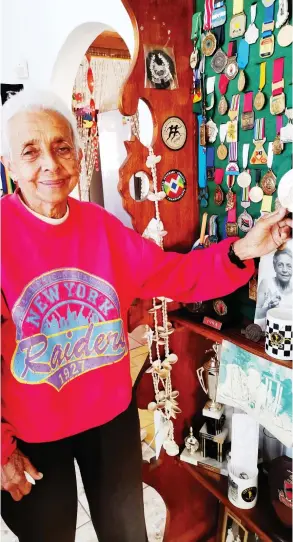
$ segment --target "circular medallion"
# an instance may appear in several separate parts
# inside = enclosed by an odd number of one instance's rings
[[[245,87],[246,81],[244,70],[241,70],[239,74],[238,81],[238,91],[241,92],[243,91]]]
[[[220,160],[225,160],[227,156],[228,152],[228,150],[226,146],[222,143],[218,146],[217,151],[217,155]]]
[[[206,56],[212,56],[216,48],[217,43],[216,41],[216,37],[210,32],[209,32],[203,37],[202,41],[201,46],[202,53]]]
[[[225,115],[228,109],[228,104],[226,99],[224,95],[222,95],[220,101],[218,105],[218,111],[220,115]]]
[[[221,50],[223,49],[218,49],[213,57],[211,61],[211,66],[213,70],[217,73],[221,73],[224,69],[227,63],[228,59],[227,55]]]
[[[257,203],[259,203],[263,198],[263,189],[258,186],[254,186],[249,192],[249,198],[252,202]]]
[[[253,341],[254,342],[258,342],[261,338],[263,334],[262,331],[261,327],[259,325],[252,323],[247,326],[245,330],[245,337],[248,339]]]
[[[215,191],[214,196],[214,200],[215,204],[219,206],[222,205],[222,204],[224,200],[224,195],[223,191],[219,185],[217,185]]]
[[[259,90],[256,95],[254,99],[254,108],[259,111],[260,110],[264,107],[265,101],[265,96],[262,91]]]
[[[249,213],[245,210],[244,212],[239,215],[239,216],[237,221],[239,229],[245,233],[247,233],[253,226],[253,219]]]
[[[169,117],[164,123],[162,127],[161,133],[163,142],[169,149],[174,150],[180,150],[184,145],[186,141],[187,135],[187,131],[186,126],[182,119],[175,117]]]
[[[174,169],[167,172],[164,177],[162,183],[162,189],[166,194],[166,200],[173,202],[180,200],[184,195],[186,191],[186,180],[183,174],[178,170]]]
[[[239,70],[238,65],[235,59],[237,57],[232,57],[228,58],[227,64],[225,68],[225,74],[229,80],[233,80],[237,75]]]
[[[255,499],[257,495],[257,487],[253,486],[255,487],[246,488],[246,489],[242,491],[242,498],[245,502],[249,503],[255,500]]]
[[[214,143],[216,139],[218,131],[217,125],[216,125],[212,119],[210,119],[206,124],[206,131],[207,139],[209,143]]]
[[[222,299],[218,299],[213,301],[213,307],[215,311],[219,316],[223,316],[227,314],[228,310],[227,306],[223,300]]]
[[[272,195],[276,190],[276,178],[273,172],[272,171],[268,171],[262,178],[260,184],[263,191],[265,195]]]
[[[279,155],[283,152],[284,146],[283,142],[281,140],[279,135],[277,135],[273,143],[273,154],[278,155]]]
[[[269,339],[271,343],[272,346],[274,346],[278,347],[283,344],[284,340],[284,338],[281,334],[276,331],[274,332],[273,332],[269,335]]]
[[[293,29],[292,25],[288,24],[281,28],[278,34],[277,39],[278,44],[282,47],[286,47],[292,44],[293,40]]]
[[[158,49],[154,49],[149,52],[146,58],[146,65],[147,77],[151,84],[154,88],[163,89],[169,88],[174,79],[175,71],[175,65],[172,59],[165,51]]]
[[[199,55],[199,54],[197,49],[194,49],[191,54],[190,57],[190,67],[193,69],[195,69],[198,63]]]
[[[245,188],[249,186],[251,183],[251,175],[247,172],[249,171],[243,170],[237,178],[237,182],[238,184],[241,188]]]
[[[291,169],[285,174],[283,176],[280,181],[278,185],[278,198],[281,204],[284,208],[288,209],[289,212],[293,212],[293,169]]]

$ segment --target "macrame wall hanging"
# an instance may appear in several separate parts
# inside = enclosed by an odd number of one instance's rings
[[[169,340],[170,335],[175,331],[168,319],[167,304],[173,300],[163,297],[153,298],[153,307],[148,311],[153,314],[154,322],[154,330],[147,326],[145,337],[148,342],[150,366],[146,372],[152,375],[155,394],[155,401],[148,404],[148,410],[152,411],[159,410],[164,420],[164,437],[163,446],[169,456],[176,456],[179,452],[179,448],[174,439],[174,428],[172,419],[176,419],[176,415],[181,412],[177,400],[179,392],[172,389],[171,375],[172,365],[178,361],[177,354],[170,353]],[[149,192],[147,199],[154,202],[155,208],[155,217],[151,222],[143,236],[152,239],[163,249],[163,238],[167,233],[160,218],[159,203],[165,196],[165,192],[158,192],[157,181],[156,164],[161,160],[161,156],[155,156],[152,148],[149,146],[149,155],[146,162],[147,167],[151,170],[153,185],[153,191]],[[153,359],[152,344],[155,343],[156,358]]]

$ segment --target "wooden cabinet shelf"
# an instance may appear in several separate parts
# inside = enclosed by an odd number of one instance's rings
[[[245,527],[250,531],[257,534],[263,542],[291,542],[292,538],[292,530],[285,528],[279,520],[271,504],[268,485],[266,477],[260,471],[259,480],[259,492],[258,501],[255,507],[250,510],[244,510],[234,507],[228,498],[228,481],[227,477],[208,471],[201,467],[194,466],[185,462],[181,461],[188,473],[199,482],[230,510],[235,516],[239,518]]]
[[[220,331],[196,321],[188,311],[184,309],[178,311],[170,312],[169,317],[170,321],[178,328],[182,326],[193,332],[213,341],[222,342],[222,340],[227,340],[248,351],[256,355],[269,360],[274,363],[290,368],[292,368],[292,361],[284,361],[275,359],[265,353],[264,341],[256,343],[245,338],[239,327],[225,328]]]

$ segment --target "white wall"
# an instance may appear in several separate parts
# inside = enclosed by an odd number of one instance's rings
[[[22,83],[26,86],[53,87],[66,101],[70,106],[72,87],[79,63],[86,50],[96,36],[108,27],[115,29],[125,41],[132,56],[134,48],[134,37],[131,21],[121,1],[117,0],[1,0],[1,83]],[[15,72],[15,68],[23,59],[28,62],[29,78],[23,80],[18,78]]]

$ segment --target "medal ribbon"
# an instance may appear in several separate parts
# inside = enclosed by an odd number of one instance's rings
[[[252,4],[250,8],[251,19],[251,23],[252,25],[255,21],[256,16],[257,4],[255,3],[256,4]]]
[[[247,202],[249,202],[249,198],[248,193],[249,195],[249,191],[248,187],[244,187],[242,191],[242,201]]]
[[[227,130],[227,123],[220,125],[219,136],[221,144],[224,144],[225,138],[226,140]]]
[[[237,162],[238,152],[238,147],[237,142],[231,142],[229,146],[229,162]]]
[[[233,0],[233,15],[236,15],[243,12],[243,0]]]
[[[201,41],[199,38],[201,34],[202,26],[202,12],[198,12],[193,15],[192,19],[192,23],[191,40],[196,41],[195,47],[199,50],[201,45],[200,42]]]
[[[259,85],[259,89],[260,91],[264,88],[266,79],[266,62],[262,62],[260,65],[260,74]]]
[[[205,0],[205,4],[204,23],[204,30],[210,30],[211,28],[212,13],[214,5],[214,0]]]
[[[283,119],[282,115],[277,115],[276,118],[276,134],[279,135],[280,135],[280,133],[283,123]]]
[[[268,146],[268,150],[267,163],[268,170],[271,170],[273,162],[274,155],[273,150],[273,142],[270,142]]]
[[[213,30],[213,32],[216,38],[217,42],[217,48],[221,47],[223,45],[225,40],[224,25],[220,25],[222,26],[215,27]]]
[[[235,180],[235,176],[233,175],[227,175],[226,177],[226,181],[228,189],[231,190],[234,185]]]
[[[227,218],[227,222],[237,223],[236,222],[237,218],[236,207],[236,194],[233,194],[233,208],[228,210]]]
[[[225,95],[226,92],[229,84],[229,80],[227,76],[223,73],[220,76],[218,86],[219,90],[221,95]]]
[[[248,161],[249,152],[250,144],[248,143],[244,143],[242,149],[242,159],[243,169],[245,170],[247,169]]]
[[[227,56],[230,57],[235,56],[237,51],[237,41],[235,40],[228,42],[228,49]]]
[[[217,168],[215,169],[214,180],[215,184],[220,185],[222,183],[224,175],[224,169],[222,168]]]
[[[274,60],[273,71],[273,75],[272,94],[273,96],[281,94],[283,92],[284,84],[283,76],[284,70],[284,57],[282,57]]]
[[[198,137],[198,164],[199,176],[198,183],[200,188],[204,188],[207,186],[206,169],[206,148],[201,146],[200,144],[200,140]],[[198,115],[198,132],[201,126],[203,119],[202,115]]]
[[[208,167],[212,167],[214,166],[215,156],[215,147],[208,147],[206,150],[206,166]]]
[[[244,99],[243,112],[245,113],[250,112],[252,111],[253,103],[253,91],[249,91],[251,92],[246,92],[244,95]]]
[[[262,119],[256,119],[254,127],[254,138],[255,140],[259,140],[264,139],[265,131],[265,118],[260,118]]]
[[[274,22],[274,2],[271,6],[267,7],[265,7],[264,18],[264,22],[262,26],[262,35],[261,33],[262,38],[268,37],[272,35],[274,28],[275,23]]]
[[[244,69],[247,65],[249,60],[249,45],[244,38],[239,42],[237,57],[237,62],[240,69]]]

